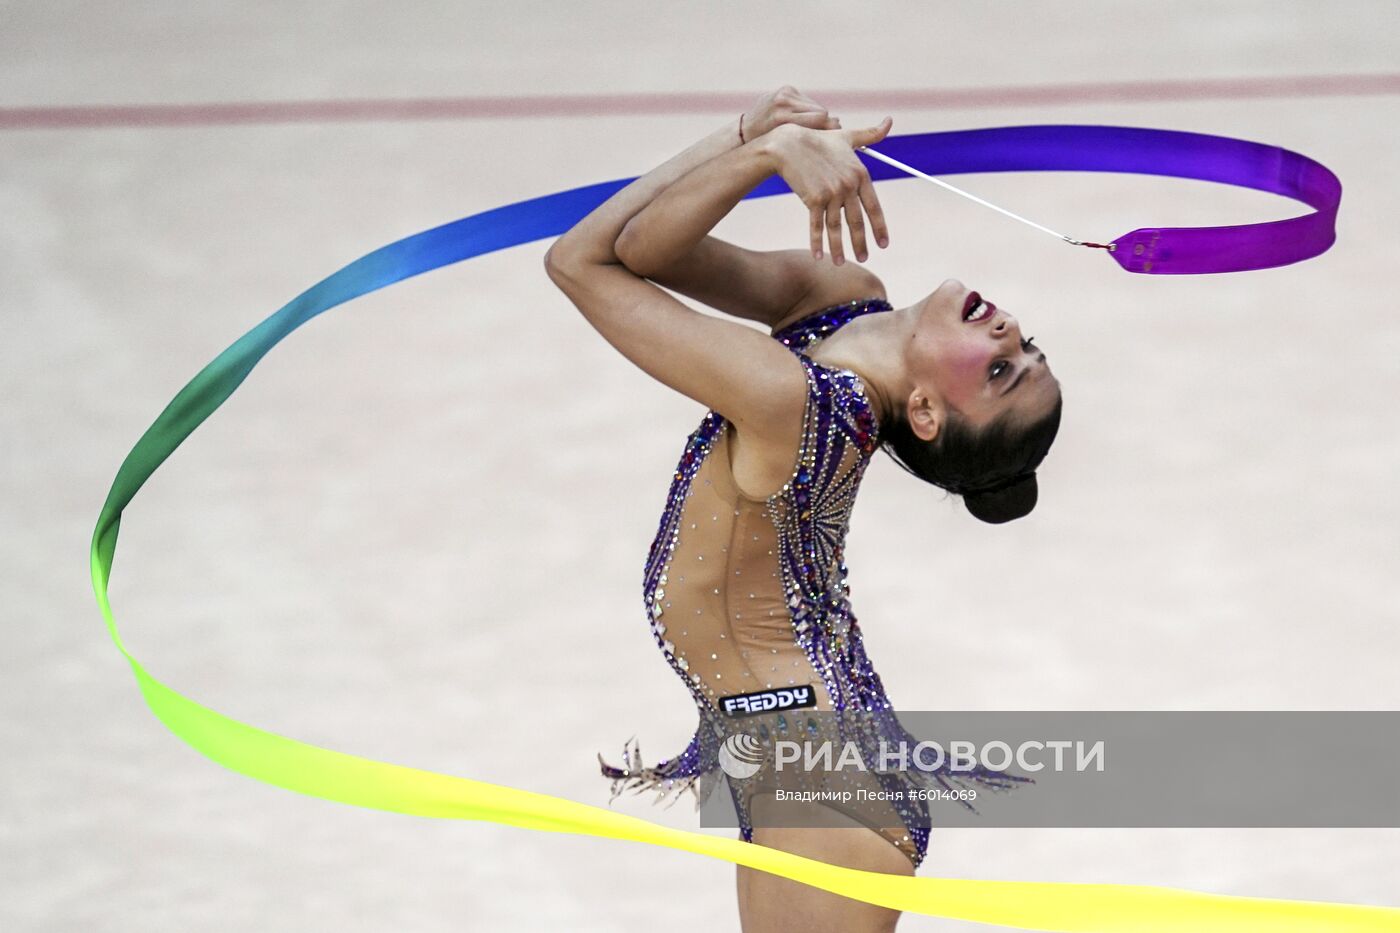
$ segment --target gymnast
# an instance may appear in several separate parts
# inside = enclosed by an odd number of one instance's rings
[[[975,518],[996,524],[1025,516],[1037,501],[1036,471],[1059,429],[1062,392],[1043,355],[1009,313],[952,278],[912,305],[894,309],[879,278],[859,264],[845,262],[845,236],[857,261],[868,259],[868,238],[887,248],[890,236],[873,184],[854,150],[883,140],[892,123],[848,131],[819,104],[788,85],[759,99],[750,110],[618,192],[556,240],[544,259],[549,276],[608,342],[649,375],[710,409],[685,445],[644,570],[644,600],[654,639],[697,703],[701,723],[683,753],[646,768],[632,749],[622,767],[602,766],[616,786],[669,791],[708,778],[724,780],[733,796],[743,839],[839,865],[912,876],[928,849],[927,815],[890,802],[847,808],[805,803],[816,818],[807,828],[768,824],[772,785],[718,776],[717,739],[727,728],[726,697],[809,686],[810,708],[836,720],[765,714],[761,733],[792,727],[825,732],[843,716],[893,709],[869,660],[849,601],[843,546],[859,481],[878,447],[908,472],[957,496]],[[741,866],[737,878],[739,915],[744,931],[892,930],[899,913]],[[751,189],[776,172],[809,210],[810,248],[757,253],[719,240],[708,233]],[[658,285],[767,330],[694,311]],[[970,779],[994,790],[1024,780],[980,769]]]

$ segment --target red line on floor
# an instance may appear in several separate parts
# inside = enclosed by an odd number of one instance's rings
[[[230,125],[581,116],[656,115],[740,111],[751,105],[757,95],[743,92],[709,93],[660,93],[280,101],[183,104],[53,106],[0,108],[0,129],[44,129],[221,126]],[[1108,82],[944,89],[806,91],[807,95],[831,107],[881,110],[960,109],[992,107],[1369,95],[1400,94],[1400,73]]]

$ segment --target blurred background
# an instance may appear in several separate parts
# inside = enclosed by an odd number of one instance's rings
[[[1344,184],[1336,247],[1316,260],[1263,272],[1195,277],[1128,276],[1110,262],[915,180],[879,186],[893,241],[869,260],[900,307],[955,276],[1017,315],[1048,353],[1065,390],[1065,425],[1041,473],[1042,504],[1026,521],[986,527],[879,456],[867,476],[848,545],[854,606],[890,695],[901,709],[1395,709],[1399,698],[1399,369],[1393,291],[1400,137],[1400,9],[1392,2],[870,3],[207,2],[0,2],[0,586],[3,596],[0,927],[9,930],[169,931],[737,929],[732,865],[655,847],[359,810],[252,782],[199,756],[151,717],[94,604],[86,560],[93,527],[118,465],[167,402],[207,361],[308,285],[373,248],[425,228],[527,197],[649,170],[785,82],[824,102],[850,127],[893,115],[895,134],[1034,123],[1106,123],[1218,133],[1287,147],[1329,165]],[[641,569],[682,443],[704,412],[617,356],[543,275],[543,241],[435,272],[334,310],[288,338],[158,472],[127,510],[110,593],[126,645],[155,676],[204,705],[271,731],[357,755],[607,804],[595,758],[637,735],[648,761],[676,754],[694,729],[694,706],[650,641],[640,600]],[[1168,885],[1231,894],[1394,905],[1400,830],[950,830],[935,830],[923,876]],[[1138,227],[1246,223],[1296,216],[1304,206],[1258,192],[1159,178],[1044,174],[961,176],[958,185],[1072,236],[1103,242]],[[790,197],[739,206],[715,233],[754,249],[804,247],[806,212]],[[692,829],[694,811],[623,797],[617,810]],[[909,915],[900,930],[987,929]]]

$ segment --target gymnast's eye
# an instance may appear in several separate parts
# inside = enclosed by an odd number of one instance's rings
[[[1009,364],[1005,361],[996,361],[990,366],[989,373],[990,378],[994,380],[1001,377],[1009,368]]]

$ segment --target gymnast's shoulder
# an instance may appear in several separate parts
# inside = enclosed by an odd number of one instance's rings
[[[887,291],[881,279],[868,268],[849,260],[840,266],[834,265],[829,259],[817,260],[807,250],[791,250],[787,261],[802,266],[807,266],[802,277],[811,283],[803,296],[792,306],[791,310],[772,324],[771,331],[775,333],[815,313],[856,300],[876,299],[887,300]]]

